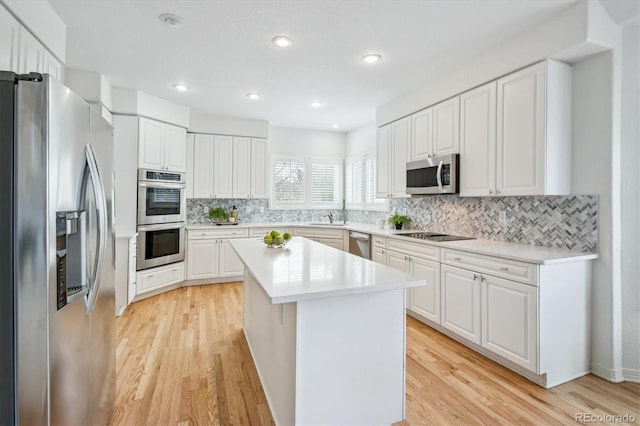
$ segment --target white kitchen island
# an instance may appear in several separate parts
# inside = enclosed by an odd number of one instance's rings
[[[368,425],[389,424],[404,419],[405,376],[405,289],[427,284],[412,276],[304,238],[294,237],[284,250],[268,248],[261,242],[251,239],[231,240],[231,245],[245,264],[244,295],[244,331],[275,422],[279,425]]]

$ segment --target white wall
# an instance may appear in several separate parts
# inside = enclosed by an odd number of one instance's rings
[[[176,125],[183,127],[188,128],[190,123],[190,110],[188,107],[133,89],[120,88],[114,87],[111,92],[113,109],[112,113],[139,115]]]
[[[113,107],[112,100],[112,89],[110,84],[102,74],[93,72],[68,68],[66,71],[65,84],[71,89],[85,100],[89,102],[103,104],[107,109],[111,111]]]
[[[265,138],[269,138],[269,122],[265,120],[247,119],[228,117],[211,116],[197,111],[191,110],[189,132],[239,136]]]
[[[640,189],[640,105],[640,19],[636,17],[622,25],[622,105],[621,138],[621,219],[623,231],[621,237],[622,325],[622,361],[623,375],[626,380],[640,381],[640,261]]]
[[[344,158],[345,152],[346,135],[344,133],[279,127],[270,127],[269,134],[269,155],[285,155],[308,156],[339,158]]]
[[[377,130],[375,120],[350,131],[346,135],[345,157],[362,153],[374,151],[376,150],[376,146]]]

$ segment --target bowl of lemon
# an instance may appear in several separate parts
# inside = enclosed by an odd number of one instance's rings
[[[263,240],[265,244],[266,244],[268,248],[284,248],[289,241],[291,240],[292,236],[291,234],[287,232],[281,235],[278,231],[273,230],[264,236]]]

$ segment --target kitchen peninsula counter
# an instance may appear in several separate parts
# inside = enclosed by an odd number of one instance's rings
[[[304,238],[294,237],[285,249],[271,249],[255,239],[239,239],[230,241],[232,246],[245,265],[243,328],[276,424],[390,424],[404,418],[405,300],[405,289],[427,284],[412,276]]]

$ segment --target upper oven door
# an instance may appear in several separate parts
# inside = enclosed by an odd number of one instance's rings
[[[407,184],[406,193],[422,195],[429,194],[436,194],[457,193],[458,189],[457,182],[458,172],[457,168],[458,162],[458,154],[444,156],[434,157],[424,160],[416,161],[407,163],[407,172],[406,170]]]
[[[175,183],[151,181],[138,181],[138,224],[152,224],[178,222],[182,222],[186,220],[186,198],[185,185],[182,183]]]

